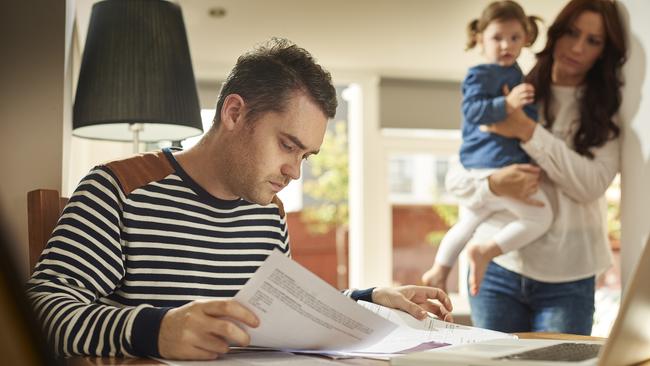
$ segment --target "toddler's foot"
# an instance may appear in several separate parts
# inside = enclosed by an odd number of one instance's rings
[[[490,243],[488,244],[475,244],[467,246],[467,253],[469,261],[469,285],[470,293],[473,297],[477,295],[484,276],[488,266],[491,260],[502,253],[500,248],[494,243]]]
[[[446,281],[451,268],[440,265],[436,263],[433,267],[423,274],[421,279],[423,284],[426,286],[434,287],[442,289],[445,292],[447,292],[446,285]]]

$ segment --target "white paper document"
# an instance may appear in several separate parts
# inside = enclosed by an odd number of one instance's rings
[[[432,317],[423,320],[419,320],[402,311],[363,301],[359,304],[399,326],[379,342],[365,349],[364,352],[373,353],[407,353],[434,349],[442,346],[473,343],[485,340],[505,338],[517,338],[516,336],[501,332],[446,322]]]
[[[250,328],[242,325],[251,337],[251,345],[293,351],[310,351],[325,354],[359,356],[398,354],[434,349],[442,346],[469,343],[490,339],[515,337],[509,334],[449,323],[433,318],[429,318],[421,321],[404,312],[365,302],[358,303],[348,298],[300,265],[276,250],[270,256],[234,298],[254,312],[260,320],[259,328]]]
[[[362,350],[352,351],[326,352],[330,355],[335,356],[362,357],[388,360],[393,357],[413,352],[432,351],[451,345],[474,343],[484,340],[506,338],[517,338],[516,336],[500,332],[445,322],[432,317],[423,320],[419,320],[402,311],[389,308],[360,300],[359,304],[399,326],[379,342]]]
[[[517,336],[506,333],[447,322],[431,317],[424,320],[419,320],[402,311],[385,307],[372,303],[360,301],[359,304],[399,326],[390,334],[385,338],[393,341],[411,339],[423,341],[427,342],[432,341],[452,345],[473,343],[486,340],[505,338],[517,338]]]
[[[250,309],[258,316],[260,323],[259,328],[250,328],[242,325],[251,337],[251,345],[287,350],[359,350],[378,342],[395,329],[397,325],[366,309],[344,295],[309,271],[278,251],[274,251],[241,290],[233,298]]]

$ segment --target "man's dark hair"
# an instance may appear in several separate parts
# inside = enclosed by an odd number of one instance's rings
[[[277,112],[283,112],[286,108],[288,100],[294,92],[302,92],[313,100],[328,118],[333,118],[335,114],[337,105],[336,92],[332,84],[330,73],[317,64],[309,52],[286,39],[273,38],[266,43],[239,57],[235,66],[230,73],[221,90],[218,98],[214,123],[219,124],[224,100],[229,94],[239,94],[246,103],[246,119],[251,122],[256,120],[263,113],[272,111]]]

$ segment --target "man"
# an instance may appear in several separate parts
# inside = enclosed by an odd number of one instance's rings
[[[336,107],[336,97],[329,73],[316,64],[308,52],[285,40],[273,40],[268,44],[240,57],[220,92],[213,126],[197,145],[186,151],[164,150],[98,166],[82,181],[66,207],[28,285],[28,291],[50,340],[60,355],[123,355],[156,356],[174,359],[213,359],[229,351],[228,344],[247,345],[251,339],[235,321],[254,327],[260,322],[252,312],[231,299],[275,248],[290,254],[286,219],[282,205],[276,194],[292,180],[299,177],[302,160],[318,152],[324,137],[328,118],[333,118]],[[404,310],[421,319],[429,311],[450,321],[451,303],[444,292],[430,287],[406,286],[402,287],[346,291],[349,296]]]

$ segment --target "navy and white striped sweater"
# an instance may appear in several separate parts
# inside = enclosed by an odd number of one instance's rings
[[[66,207],[27,285],[27,290],[50,341],[59,355],[110,355],[157,356],[158,332],[162,318],[169,309],[197,299],[228,299],[233,297],[274,249],[290,254],[286,220],[281,201],[276,197],[270,205],[262,206],[242,200],[227,201],[215,198],[195,183],[178,164],[168,149],[157,153],[150,153],[96,167],[81,182]],[[368,291],[348,292],[353,298],[368,297]]]

